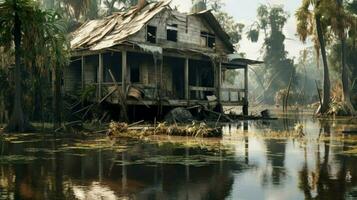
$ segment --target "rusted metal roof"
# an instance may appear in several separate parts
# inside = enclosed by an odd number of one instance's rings
[[[89,21],[85,23],[80,27],[72,34],[73,38],[71,42],[71,49],[74,50],[86,49],[93,50],[99,50],[108,48],[119,44],[126,40],[130,36],[140,31],[145,25],[148,22],[155,16],[159,13],[166,9],[170,9],[169,5],[171,2],[171,0],[167,0],[163,1],[160,1],[156,3],[150,3],[142,8],[138,7],[132,7],[129,11],[116,13],[103,19],[93,20]]]

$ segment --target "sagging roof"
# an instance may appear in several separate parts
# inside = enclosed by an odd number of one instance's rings
[[[92,20],[85,23],[72,34],[73,38],[71,42],[71,50],[79,50],[83,49],[96,50],[106,49],[125,42],[128,37],[137,33],[153,18],[158,14],[166,9],[171,10],[170,6],[171,0],[164,0],[153,3],[149,3],[142,8],[135,6],[130,9],[126,12],[122,12],[116,13],[103,19]],[[234,50],[233,44],[230,42],[230,38],[221,26],[210,10],[205,10],[205,11],[190,14],[190,15],[202,17],[211,27],[222,40],[226,47],[233,52]]]
[[[150,3],[142,8],[136,6],[132,7],[129,11],[116,13],[103,19],[93,20],[86,22],[73,33],[73,38],[71,42],[71,49],[75,50],[87,48],[91,50],[99,50],[111,47],[117,45],[121,43],[130,36],[140,31],[145,25],[148,22],[155,16],[162,11],[166,9],[170,9],[169,5],[171,2],[171,0],[165,1],[160,1],[156,3]]]

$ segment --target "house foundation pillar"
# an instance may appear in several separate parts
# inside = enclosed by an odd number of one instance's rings
[[[248,66],[246,65],[244,69],[244,94],[243,111],[243,115],[247,116],[248,114],[249,116],[249,109],[248,111],[249,106],[248,97]]]

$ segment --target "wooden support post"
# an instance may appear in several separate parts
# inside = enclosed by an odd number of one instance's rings
[[[218,64],[217,75],[217,96],[219,103],[221,100],[221,92],[222,76],[222,64],[220,60]]]
[[[83,55],[81,58],[81,79],[82,83],[81,87],[83,91],[85,88],[85,58]]]
[[[189,59],[187,58],[185,58],[184,74],[184,79],[185,95],[185,99],[189,101],[190,99],[189,81]]]
[[[220,102],[221,84],[221,62],[212,61],[214,70],[214,82],[215,94],[217,98],[218,102]]]
[[[196,74],[195,86],[198,87],[200,86],[200,75],[199,71],[200,72],[198,67],[197,66],[196,64],[195,69],[195,74],[196,72],[195,76]],[[198,101],[201,97],[201,95],[200,91],[196,91],[195,93],[195,97]]]
[[[249,113],[248,109],[249,105],[248,98],[248,66],[246,65],[244,69],[244,98],[243,111],[243,115],[247,116]]]
[[[99,60],[98,75],[97,73],[98,77],[97,79],[98,81],[98,101],[100,101],[102,97],[102,91],[103,75],[103,54],[99,54]]]
[[[159,61],[159,88],[160,98],[162,98],[163,92],[163,67],[164,57],[161,55],[157,61],[158,63]]]
[[[126,95],[127,79],[127,51],[122,51],[122,91],[124,95]]]

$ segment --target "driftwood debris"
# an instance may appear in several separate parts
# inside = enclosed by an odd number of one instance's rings
[[[141,121],[135,122],[131,124],[128,125],[127,123],[121,123],[113,122],[109,123],[109,128],[104,130],[95,131],[95,133],[107,133],[107,135],[112,135],[113,132],[124,132],[130,130],[134,130],[143,129],[143,127],[134,127],[146,121],[142,120]]]
[[[224,118],[228,121],[230,122],[234,122],[235,121],[228,116],[226,114],[217,112],[207,109],[204,108],[204,112],[205,111],[209,113],[213,114],[220,118]]]
[[[117,87],[115,87],[115,88],[111,90],[108,94],[99,101],[99,104],[101,104],[107,99],[116,91],[117,91]]]
[[[83,129],[83,122],[79,120],[78,121],[74,121],[63,124],[63,125],[55,130],[55,132],[66,131],[76,132],[73,130],[79,129]]]
[[[86,110],[91,107],[91,105],[87,105],[89,106],[86,106],[72,113],[72,115],[75,115],[80,113]]]
[[[177,125],[169,125],[165,122],[161,123],[154,127],[130,127],[125,123],[120,123],[112,122],[107,132],[109,136],[118,136],[133,137],[143,135],[147,136],[159,134],[158,135],[184,136],[199,137],[218,137],[222,136],[222,130],[216,127],[212,128],[203,122],[199,123],[194,122],[190,125],[183,126]]]

